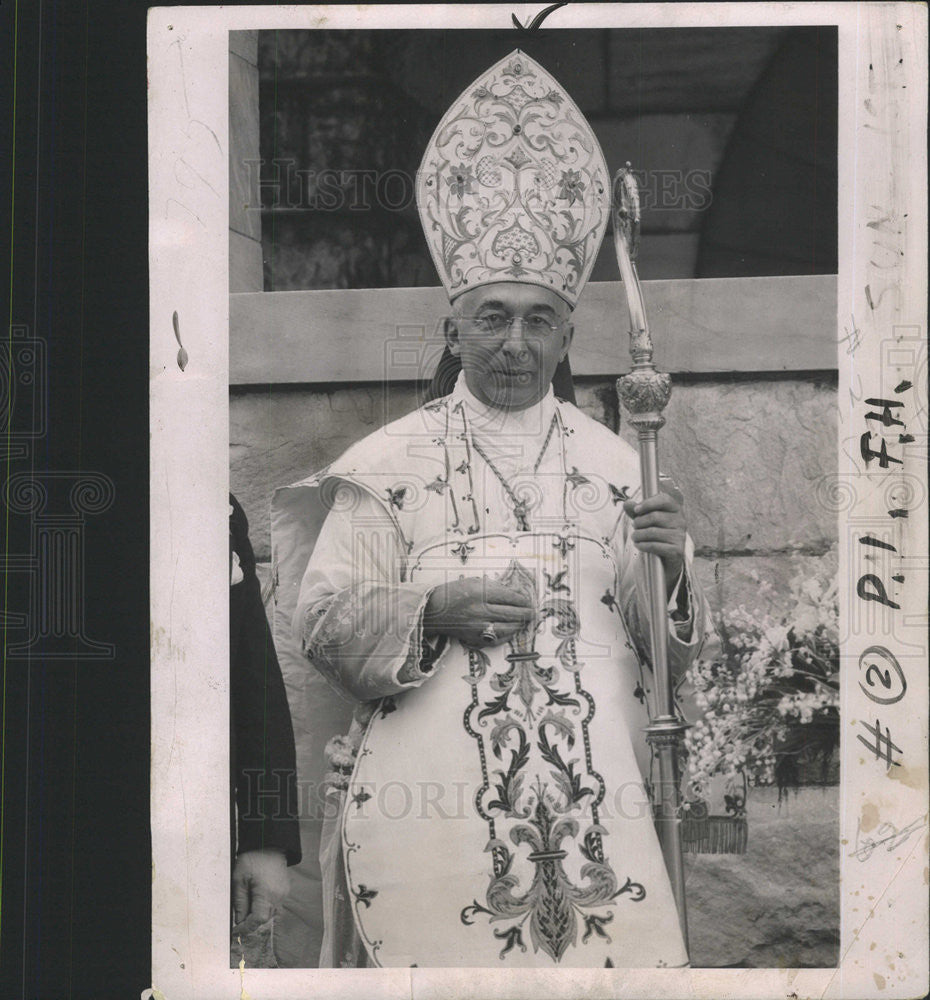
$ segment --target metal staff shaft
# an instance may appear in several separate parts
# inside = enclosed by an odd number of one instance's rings
[[[617,380],[618,397],[638,433],[642,495],[645,500],[659,492],[657,434],[665,422],[662,413],[672,393],[669,375],[657,371],[653,362],[653,347],[647,324],[642,292],[634,262],[638,243],[640,215],[637,187],[628,163],[615,174],[613,186],[613,231],[616,254],[626,295],[630,318],[630,351],[633,363],[631,372]],[[646,739],[653,746],[658,760],[659,782],[656,792],[656,826],[677,907],[686,949],[689,945],[681,837],[678,757],[686,726],[677,715],[668,660],[666,578],[661,558],[653,554],[644,554],[649,604],[650,640],[656,695],[656,713],[646,728]]]

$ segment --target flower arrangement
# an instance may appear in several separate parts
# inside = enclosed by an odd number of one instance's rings
[[[707,795],[711,779],[723,780],[729,793],[750,785],[778,785],[780,791],[797,784],[800,761],[820,761],[824,774],[839,740],[839,652],[837,574],[837,558],[835,545],[822,557],[817,573],[797,571],[789,584],[793,602],[790,612],[781,618],[744,606],[723,610],[714,618],[721,645],[717,657],[696,660],[685,676],[694,689],[697,706],[704,714],[687,733],[685,744],[691,789],[698,799]],[[773,587],[756,576],[761,596],[771,596]]]

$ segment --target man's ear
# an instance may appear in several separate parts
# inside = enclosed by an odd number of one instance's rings
[[[443,322],[445,340],[451,355],[458,357],[460,354],[460,344],[458,324],[458,319],[453,315],[445,318]]]
[[[562,327],[563,337],[563,345],[560,357],[560,361],[565,360],[572,342],[574,331],[574,325],[569,321]]]

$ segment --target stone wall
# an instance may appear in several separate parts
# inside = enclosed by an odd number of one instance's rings
[[[839,955],[839,856],[838,787],[803,788],[780,799],[775,789],[753,789],[747,802],[749,833],[745,855],[685,854],[685,864],[691,958],[694,966],[769,968],[834,967]]]

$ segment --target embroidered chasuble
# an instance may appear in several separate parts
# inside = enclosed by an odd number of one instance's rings
[[[470,394],[461,375],[452,394],[377,431],[294,491],[318,490],[329,511],[300,586],[294,626],[304,654],[332,686],[360,705],[352,731],[330,746],[331,777],[337,779],[321,848],[326,914],[323,965],[519,967],[679,966],[688,962],[644,784],[650,779],[650,753],[642,734],[652,690],[643,559],[632,543],[621,501],[639,490],[637,453],[610,431],[551,394],[520,413],[486,408]],[[536,613],[527,628],[501,644],[468,649],[454,638],[427,644],[422,633],[422,612],[433,587],[461,576],[487,576],[527,595]],[[691,579],[689,540],[685,569],[670,600],[669,655],[676,674],[696,655],[704,630],[705,606]]]

